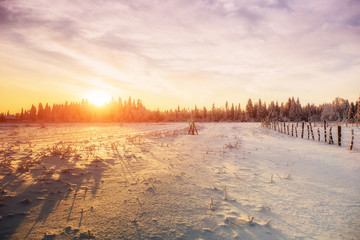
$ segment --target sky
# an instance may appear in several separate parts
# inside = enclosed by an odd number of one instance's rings
[[[75,0],[0,0],[0,112],[19,112],[22,107],[26,109],[39,103],[61,103],[90,98],[91,92],[100,91],[109,97],[126,99],[130,96],[141,100],[146,107],[165,109],[178,107],[210,106],[214,103],[222,107],[226,101],[241,104],[243,108],[249,98],[256,101],[260,98],[268,104],[273,100],[284,102],[290,97],[300,98],[301,103],[320,104],[331,101],[338,96],[355,102],[360,96],[360,0],[354,0],[198,0]]]

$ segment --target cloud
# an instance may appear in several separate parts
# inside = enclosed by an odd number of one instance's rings
[[[26,60],[46,72],[56,69],[56,73],[79,83],[84,83],[90,79],[100,79],[104,83],[117,89],[127,88],[131,92],[147,90],[158,94],[173,93],[179,99],[183,96],[195,97],[196,91],[188,91],[189,86],[193,85],[195,89],[206,87],[202,94],[209,96],[218,91],[224,93],[230,88],[240,88],[243,95],[259,97],[274,89],[284,89],[293,88],[293,95],[301,96],[301,91],[296,95],[296,89],[303,79],[321,83],[330,73],[345,74],[357,86],[354,70],[359,62],[360,52],[358,45],[360,38],[360,2],[355,0],[338,1],[334,0],[305,1],[295,0],[256,0],[252,1],[238,0],[185,0],[163,1],[156,0],[142,1],[138,0],[126,1],[104,0],[55,1],[43,0],[13,0],[0,2],[0,19],[1,29],[0,50],[11,47],[19,50],[24,49],[29,55],[19,54],[17,61],[15,55],[13,64],[21,68],[21,62]],[[293,86],[283,88],[289,81]],[[314,88],[321,89],[320,85],[313,84]],[[217,98],[227,98],[226,94]]]
[[[3,4],[4,0],[1,0],[0,3],[0,25],[3,24],[7,24],[10,20],[11,13],[8,8],[4,5]]]

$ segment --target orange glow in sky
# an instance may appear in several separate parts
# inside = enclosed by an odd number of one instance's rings
[[[108,93],[104,91],[98,90],[91,90],[86,94],[87,95],[83,98],[86,99],[91,103],[97,106],[102,106],[111,101],[111,95]]]

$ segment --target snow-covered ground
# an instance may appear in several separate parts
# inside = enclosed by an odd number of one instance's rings
[[[199,135],[187,135],[187,125],[183,123],[165,124],[76,124],[50,124],[42,128],[38,125],[0,125],[0,160],[1,164],[0,187],[0,239],[85,239],[89,238],[104,239],[360,239],[360,154],[358,150],[353,151],[316,141],[291,137],[253,123],[198,123]],[[22,161],[23,171],[16,170]]]

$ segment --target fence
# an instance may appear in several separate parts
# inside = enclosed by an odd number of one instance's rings
[[[269,128],[292,137],[296,137],[310,140],[318,142],[322,142],[328,144],[338,145],[340,147],[345,147],[351,150],[355,150],[360,151],[360,128],[356,126],[349,126],[344,124],[338,123],[333,123],[329,124],[324,121],[324,123],[298,122],[271,122],[263,123],[262,126]]]

